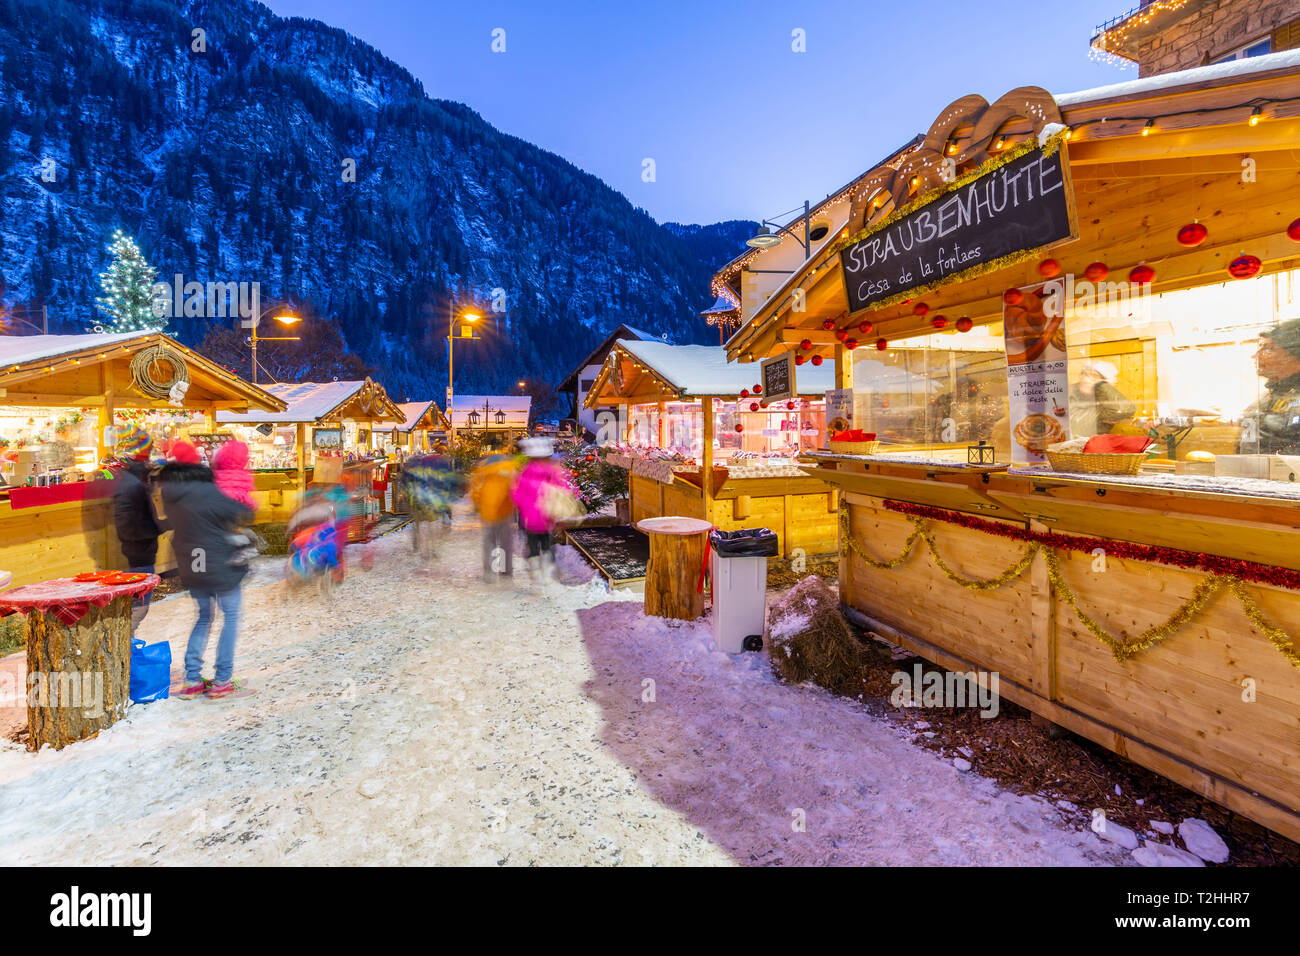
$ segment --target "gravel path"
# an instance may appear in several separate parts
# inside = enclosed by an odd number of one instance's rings
[[[513,589],[479,581],[477,524],[464,512],[437,559],[417,561],[405,530],[377,542],[375,571],[354,569],[330,601],[308,590],[286,600],[277,562],[263,561],[245,590],[245,615],[235,670],[256,693],[222,703],[170,700],[139,707],[97,739],[35,756],[6,741],[0,749],[0,862],[7,864],[806,864],[1105,864],[1126,858],[1088,832],[1071,829],[1046,801],[1014,796],[903,740],[888,723],[817,688],[778,685],[760,655],[732,658],[713,650],[706,625],[673,627],[642,615],[639,598],[609,594],[571,550],[562,549],[558,579]],[[178,663],[194,612],[186,595],[157,602],[140,631],[146,641],[170,639]]]

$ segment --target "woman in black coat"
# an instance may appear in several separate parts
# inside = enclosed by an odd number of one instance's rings
[[[215,698],[233,692],[232,676],[240,605],[240,584],[248,567],[234,560],[243,545],[235,531],[253,518],[248,508],[223,494],[214,483],[212,471],[201,463],[196,449],[187,442],[177,442],[172,449],[172,459],[159,473],[164,511],[173,531],[173,546],[178,564],[178,575],[198,605],[198,617],[190,636],[185,657],[185,683],[176,696],[186,699],[205,693]],[[216,655],[215,680],[209,685],[201,680],[202,660],[212,623],[214,603],[220,606],[224,618]]]

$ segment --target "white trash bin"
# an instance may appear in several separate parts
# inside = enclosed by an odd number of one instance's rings
[[[767,556],[731,556],[719,553],[715,543],[710,554],[710,566],[713,602],[712,616],[715,639],[718,648],[730,654],[738,654],[744,651],[761,649],[766,633],[766,576]]]

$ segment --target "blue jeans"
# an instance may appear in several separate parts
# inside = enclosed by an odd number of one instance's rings
[[[241,591],[238,586],[227,591],[218,593],[208,590],[190,588],[190,592],[198,606],[198,618],[190,635],[185,658],[185,679],[188,684],[200,681],[202,662],[213,618],[213,599],[220,607],[223,617],[223,623],[218,642],[215,675],[215,681],[222,684],[231,680],[238,627]]]
[[[134,598],[132,602],[132,634],[133,634],[148,612],[151,601],[152,590],[139,597]],[[135,573],[155,574],[155,568],[153,564],[131,567],[129,571]]]

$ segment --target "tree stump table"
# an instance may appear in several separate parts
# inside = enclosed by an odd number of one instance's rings
[[[704,597],[698,586],[707,546],[707,536],[713,525],[706,520],[677,516],[665,516],[642,519],[635,526],[649,537],[649,557],[645,578],[645,614],[681,620],[694,620],[704,614]]]
[[[115,585],[61,578],[0,593],[0,618],[13,613],[26,614],[26,687],[29,735],[28,748],[36,752],[45,744],[58,750],[70,743],[92,737],[122,717],[129,703],[132,598],[155,589],[161,579],[152,573],[139,580]]]

